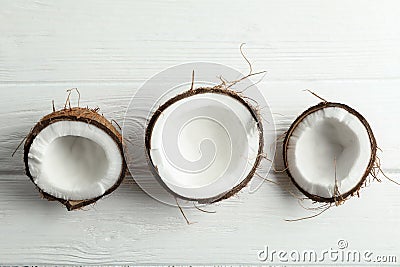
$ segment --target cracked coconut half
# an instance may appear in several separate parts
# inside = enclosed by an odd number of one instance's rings
[[[310,108],[298,117],[287,132],[284,142],[283,153],[285,168],[294,183],[301,192],[314,201],[323,202],[339,203],[349,197],[357,193],[373,170],[375,162],[377,146],[375,138],[370,126],[363,116],[353,109],[346,105],[338,103],[324,102]]]
[[[161,105],[153,114],[147,127],[145,141],[149,160],[156,178],[166,189],[176,197],[201,203],[211,203],[228,198],[243,188],[253,176],[260,161],[263,147],[263,127],[255,109],[249,104],[236,92],[217,85],[216,87],[191,89],[172,98]]]
[[[95,110],[87,108],[73,107],[56,111],[44,117],[36,124],[27,137],[24,148],[24,160],[26,173],[44,197],[50,200],[57,200],[64,204],[68,210],[76,209],[92,203],[115,190],[121,182],[125,174],[126,169],[123,156],[122,136],[110,122]]]

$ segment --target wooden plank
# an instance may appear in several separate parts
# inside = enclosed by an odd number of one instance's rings
[[[35,122],[51,110],[51,101],[55,100],[57,109],[63,106],[68,88],[78,87],[82,95],[81,105],[99,106],[106,117],[121,122],[131,97],[146,79],[172,65],[195,61],[210,61],[228,65],[247,73],[247,67],[238,50],[239,44],[246,41],[245,51],[256,70],[268,70],[268,76],[258,85],[271,106],[278,134],[285,131],[298,114],[319,100],[302,90],[311,89],[329,100],[346,103],[362,113],[371,124],[383,153],[379,153],[385,170],[391,177],[400,179],[399,142],[397,137],[400,93],[400,35],[399,20],[400,2],[394,0],[380,1],[271,1],[132,1],[94,1],[0,0],[0,264],[141,264],[172,263],[176,264],[259,263],[257,252],[267,246],[277,250],[336,249],[338,240],[343,239],[349,242],[349,249],[371,251],[376,255],[395,255],[400,260],[399,248],[400,232],[396,230],[400,222],[399,188],[386,180],[361,190],[361,196],[312,220],[290,223],[283,220],[310,215],[285,190],[296,191],[284,175],[271,174],[270,178],[279,181],[282,186],[265,183],[252,195],[245,190],[233,198],[205,208],[217,212],[211,215],[191,208],[184,211],[193,224],[187,226],[178,209],[164,205],[150,198],[128,179],[116,192],[94,206],[68,213],[60,204],[40,199],[31,182],[23,174],[22,150],[11,157],[13,151]],[[277,157],[277,165],[281,168],[281,160]]]
[[[356,249],[370,249],[381,255],[398,255],[398,231],[392,231],[399,223],[398,187],[384,179],[382,184],[376,182],[361,192],[361,198],[352,199],[343,206],[336,208],[313,220],[294,223],[284,222],[285,218],[299,218],[313,214],[300,207],[296,200],[287,193],[287,189],[296,192],[286,176],[270,174],[270,178],[283,183],[282,188],[265,182],[255,194],[249,194],[246,190],[237,196],[206,209],[218,211],[216,214],[207,214],[194,209],[185,211],[190,220],[198,223],[188,226],[177,208],[166,206],[152,199],[134,185],[125,184],[113,194],[92,207],[77,212],[68,212],[59,204],[41,200],[30,181],[23,174],[22,153],[20,149],[12,159],[10,155],[21,139],[41,116],[51,111],[51,99],[55,100],[58,109],[64,105],[66,83],[34,85],[2,85],[0,143],[0,218],[2,225],[0,232],[3,241],[0,245],[0,258],[3,264],[55,263],[66,264],[191,263],[259,263],[256,253],[266,245],[278,249],[313,249],[320,251],[336,245],[337,240],[344,238]],[[278,132],[283,133],[295,118],[306,108],[319,102],[314,96],[301,90],[311,88],[329,100],[347,103],[361,112],[369,120],[384,153],[380,153],[384,169],[390,176],[398,179],[400,172],[398,157],[400,142],[395,133],[400,107],[397,103],[400,93],[396,88],[400,85],[398,80],[380,81],[331,81],[277,82],[266,80],[258,85],[266,97],[271,107]],[[139,83],[105,84],[84,84],[78,84],[82,97],[81,105],[100,106],[106,117],[122,122],[126,108]],[[277,167],[282,168],[280,157],[277,157]]]
[[[1,48],[0,53],[0,80],[4,82],[61,81],[75,82],[80,81],[123,81],[142,80],[169,66],[190,61],[210,61],[247,68],[238,51],[239,43],[247,42],[246,50],[256,69],[267,69],[271,80],[362,79],[399,79],[400,31],[398,26],[399,1],[369,1],[367,5],[361,1],[334,1],[328,3],[311,0],[303,1],[255,1],[251,3],[244,1],[221,1],[217,4],[212,1],[189,1],[175,2],[153,1],[138,2],[126,1],[56,1],[2,1],[4,7],[0,11]]]
[[[361,192],[361,197],[350,200],[343,206],[332,209],[317,218],[294,223],[285,222],[284,219],[299,218],[313,214],[301,208],[297,202],[280,187],[266,183],[255,194],[250,194],[245,191],[231,199],[204,209],[217,212],[213,214],[201,212],[195,209],[185,209],[186,215],[193,224],[187,225],[178,209],[160,203],[152,199],[134,185],[124,184],[114,193],[94,206],[79,211],[67,212],[60,204],[40,199],[33,186],[26,177],[8,176],[2,175],[0,181],[0,209],[1,229],[0,256],[2,264],[103,264],[164,263],[187,264],[195,262],[199,264],[224,263],[258,264],[257,252],[267,245],[272,249],[281,250],[298,250],[313,249],[318,252],[330,248],[337,249],[338,239],[345,239],[349,244],[349,248],[357,250],[371,250],[376,255],[398,255],[399,231],[394,231],[399,223],[398,188],[387,182],[375,183]],[[276,176],[277,180],[282,182],[284,188],[291,188],[285,176]]]
[[[392,122],[398,119],[400,112],[400,107],[397,102],[400,97],[400,91],[392,89],[400,87],[400,81],[395,80],[381,81],[303,81],[291,82],[269,81],[267,77],[258,86],[265,96],[272,110],[278,134],[282,133],[287,130],[296,117],[304,110],[312,105],[317,104],[319,100],[303,90],[310,88],[329,100],[345,103],[353,107],[366,117],[370,123],[378,141],[379,147],[384,151],[380,156],[383,162],[383,169],[400,169],[400,163],[397,159],[397,153],[400,146],[400,141],[394,133],[397,127]],[[1,128],[0,142],[2,148],[0,152],[1,173],[10,174],[21,174],[23,167],[21,159],[22,155],[21,148],[12,158],[11,155],[23,138],[41,117],[52,111],[52,100],[54,100],[57,109],[63,107],[66,99],[66,83],[50,85],[46,84],[40,85],[0,85],[3,96],[0,100],[0,114]],[[81,106],[100,107],[103,114],[110,119],[114,119],[121,125],[130,100],[142,83],[98,84],[84,84],[75,83],[74,86],[80,88],[81,98]],[[77,104],[77,97],[72,95],[72,105]]]

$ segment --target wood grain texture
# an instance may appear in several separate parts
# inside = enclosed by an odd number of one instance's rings
[[[310,88],[329,100],[348,104],[363,114],[370,123],[377,139],[384,170],[394,178],[400,178],[400,141],[397,134],[400,111],[400,35],[399,20],[400,3],[396,1],[220,1],[8,1],[0,0],[0,239],[0,264],[63,264],[240,263],[259,263],[256,252],[267,245],[275,249],[313,249],[321,251],[335,246],[339,239],[346,239],[352,249],[370,249],[376,254],[397,256],[400,262],[400,232],[396,230],[400,222],[400,187],[384,180],[361,191],[361,196],[312,220],[290,223],[283,220],[309,215],[285,190],[295,190],[285,175],[271,174],[271,178],[283,183],[281,187],[266,182],[254,195],[245,191],[231,199],[205,208],[217,212],[211,215],[190,208],[185,213],[194,224],[188,226],[177,208],[166,206],[150,198],[128,179],[115,193],[95,205],[76,212],[68,212],[58,203],[41,200],[30,181],[23,173],[22,150],[11,157],[13,151],[35,122],[50,111],[52,99],[58,108],[63,106],[68,88],[78,87],[82,95],[81,106],[99,106],[106,117],[121,122],[131,97],[144,81],[168,66],[191,61],[210,61],[228,65],[246,72],[247,66],[239,54],[238,45],[246,41],[245,51],[256,70],[268,70],[268,75],[258,85],[271,106],[278,134],[286,130],[295,117],[319,100],[302,90]]]

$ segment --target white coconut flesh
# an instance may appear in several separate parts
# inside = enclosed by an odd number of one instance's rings
[[[241,183],[248,176],[255,165],[259,149],[260,134],[257,122],[248,108],[242,103],[229,95],[213,93],[203,93],[190,96],[176,102],[165,109],[156,121],[152,130],[150,155],[151,160],[164,184],[177,195],[191,199],[209,199],[225,193]]]
[[[66,120],[53,123],[41,130],[34,140],[30,148],[28,156],[28,164],[31,175],[35,184],[45,192],[55,197],[67,200],[79,200],[90,199],[101,196],[116,183],[120,176],[123,164],[123,160],[118,146],[111,136],[101,129],[93,125],[84,122],[76,121],[68,121]]]
[[[326,198],[330,198],[337,197],[338,193],[342,195],[354,189],[364,177],[370,162],[372,151],[370,138],[366,126],[361,122],[359,118],[340,107],[327,107],[312,113],[305,117],[297,126],[292,133],[289,140],[287,151],[287,157],[288,167],[292,177],[295,181],[302,189],[311,194]],[[335,193],[335,170],[338,189],[340,191]]]

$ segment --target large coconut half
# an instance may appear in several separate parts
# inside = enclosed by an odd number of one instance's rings
[[[362,115],[348,106],[340,103],[323,102],[308,109],[295,120],[288,131],[284,141],[283,152],[284,163],[287,172],[298,189],[312,200],[323,202],[333,202],[344,199],[358,191],[369,175],[374,165],[377,147],[375,138],[369,125]]]
[[[77,107],[56,111],[42,118],[31,131],[27,137],[24,148],[24,159],[26,173],[34,183],[44,197],[50,200],[57,200],[64,204],[69,211],[92,203],[115,190],[123,179],[126,169],[123,156],[121,135],[110,122],[95,110]]]
[[[255,110],[234,91],[215,87],[193,89],[180,94],[163,103],[153,114],[146,129],[145,143],[154,174],[161,184],[173,195],[186,200],[192,200],[201,203],[212,203],[230,197],[244,187],[253,176],[260,161],[263,145],[263,132],[261,122]]]

